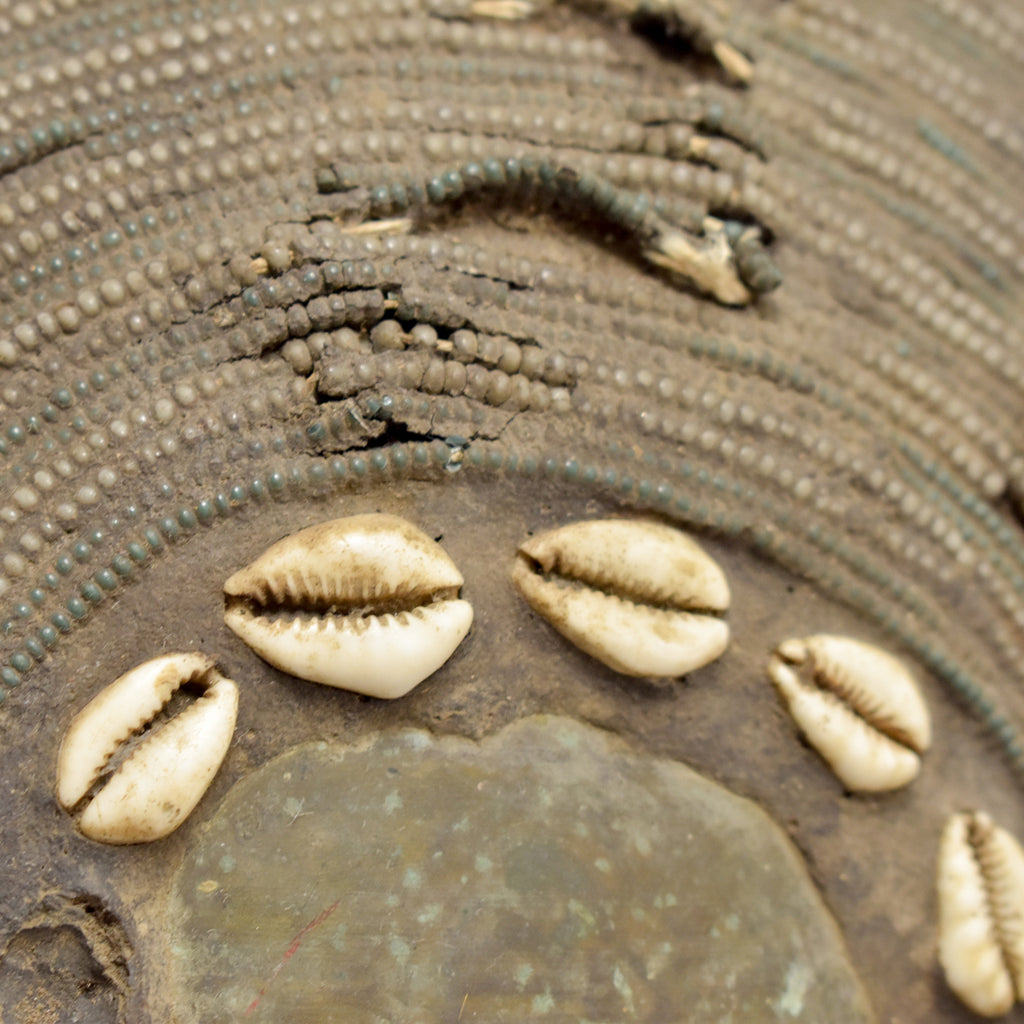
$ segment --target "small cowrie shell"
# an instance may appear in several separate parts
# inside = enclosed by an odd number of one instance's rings
[[[911,674],[897,659],[876,647],[846,637],[821,635],[800,639],[789,639],[778,646],[767,670],[802,732],[850,791],[882,791],[905,786],[918,775],[920,756],[931,744],[930,716]],[[797,671],[805,665],[804,679]]]
[[[75,717],[65,735],[58,758],[57,793],[59,804],[72,813],[83,804],[77,826],[87,838],[111,844],[140,843],[162,838],[179,826],[199,802],[224,759],[234,730],[238,700],[237,685],[217,672],[212,659],[197,652],[165,655],[139,665],[96,695]],[[204,690],[200,697],[174,716],[154,724],[154,720],[183,686],[196,683]],[[117,754],[129,751],[122,761]]]
[[[959,813],[949,817],[940,842],[937,877],[939,912],[939,959],[951,990],[975,1013],[993,1018],[1007,1013],[1024,994],[1024,851],[1011,835],[994,824],[986,813]]]
[[[719,567],[690,537],[669,526],[649,521],[601,520],[574,523],[531,538],[520,546],[513,570],[512,581],[524,599],[560,633],[591,656],[625,675],[648,677],[679,677],[718,658],[728,646],[729,626],[717,615],[729,609],[729,587]]]
[[[305,529],[279,542],[225,583],[225,623],[262,658],[281,670],[304,679],[380,698],[400,698],[445,663],[471,628],[473,613],[469,603],[456,597],[464,577],[440,546],[407,521],[387,514],[367,514],[331,521]]]

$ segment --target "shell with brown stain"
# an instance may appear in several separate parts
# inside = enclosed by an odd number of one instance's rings
[[[218,672],[211,657],[194,652],[164,655],[137,666],[100,692],[77,714],[66,733],[58,756],[57,795],[59,803],[76,817],[78,828],[88,838],[111,844],[141,843],[163,838],[179,826],[198,804],[224,759],[233,733],[238,703],[238,686]],[[201,695],[182,709],[171,709],[172,700],[191,688],[201,690]]]
[[[580,521],[531,538],[520,546],[512,574],[514,584],[529,605],[575,645],[621,674],[643,677],[678,677],[703,666],[722,655],[728,645],[729,627],[720,616],[729,608],[730,592],[721,568],[687,535],[662,523],[631,520]]]

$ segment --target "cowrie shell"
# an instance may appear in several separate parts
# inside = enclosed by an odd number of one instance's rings
[[[944,829],[939,848],[937,879],[939,914],[939,959],[949,986],[973,1012],[993,1018],[1009,1012],[1016,1000],[1024,997],[1024,850],[1010,834],[994,824],[987,814],[979,812],[951,815]]]
[[[464,579],[452,560],[436,543],[407,521],[387,514],[366,514],[328,522],[303,530],[273,545],[258,559],[226,581],[225,623],[263,659],[285,672],[304,679],[380,698],[395,698],[404,695],[445,663],[469,631],[473,616],[471,604],[456,597]]]
[[[198,804],[224,759],[233,733],[238,703],[237,685],[217,672],[212,659],[197,652],[165,655],[137,666],[96,695],[75,717],[65,735],[58,758],[57,797],[61,806],[73,813],[81,806],[77,827],[87,838],[110,844],[142,843],[162,838],[177,828]],[[175,694],[186,684],[199,684],[203,695],[167,721],[154,721]],[[131,751],[115,768],[117,754]]]
[[[729,627],[718,615],[729,609],[729,587],[719,566],[687,535],[667,525],[648,521],[601,520],[578,522],[533,537],[520,546],[512,574],[514,585],[529,605],[575,645],[613,669],[629,676],[674,677],[683,675],[719,657],[728,646]]]
[[[818,635],[800,639],[790,639],[779,645],[769,663],[768,672],[802,732],[850,791],[882,791],[905,786],[918,775],[920,756],[931,744],[930,716],[910,671],[891,655],[871,645],[847,637]]]

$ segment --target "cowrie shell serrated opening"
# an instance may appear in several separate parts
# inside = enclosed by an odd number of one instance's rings
[[[142,843],[162,838],[178,827],[198,804],[224,759],[233,733],[238,703],[238,686],[217,671],[212,659],[196,652],[165,655],[137,666],[102,691],[79,712],[65,734],[58,757],[57,796],[60,805],[77,817],[77,827],[87,838],[110,844]],[[200,686],[203,695],[175,715],[162,722],[158,717],[182,686]]]
[[[665,524],[634,520],[599,520],[574,523],[531,538],[521,545],[511,574],[515,587],[532,608],[575,645],[613,669],[629,676],[666,678],[682,676],[718,658],[728,646],[729,627],[719,616],[729,608],[729,586],[720,568],[689,536]]]
[[[920,770],[920,756],[931,744],[930,716],[911,673],[896,658],[877,647],[843,636],[819,635],[781,642],[769,662],[768,673],[801,731],[850,791],[875,792],[898,788],[912,782]]]
[[[950,988],[974,1012],[990,1018],[1008,1013],[1016,1000],[1024,998],[1024,850],[1010,834],[994,824],[986,813],[957,813],[948,819],[940,841],[937,876],[939,915],[939,960]]]
[[[441,547],[410,523],[395,516],[374,513],[321,523],[281,540],[225,583],[225,623],[263,659],[286,673],[308,680],[380,698],[399,698],[446,663],[471,628],[472,606],[457,596],[464,577]]]

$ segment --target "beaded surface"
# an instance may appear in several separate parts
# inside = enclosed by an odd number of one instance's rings
[[[925,679],[952,737],[935,754],[935,800],[1005,802],[1008,828],[1024,823],[1016,804],[1024,774],[1024,338],[1023,129],[1015,103],[1024,88],[1024,16],[995,0],[843,4],[832,0],[722,4],[476,4],[463,0],[120,0],[0,0],[0,747],[16,820],[31,812],[52,827],[46,788],[21,774],[25,762],[45,780],[63,722],[139,648],[177,638],[240,658],[218,630],[216,583],[280,535],[346,511],[416,509],[450,539],[535,530],[599,510],[647,512],[701,534],[730,565],[749,631],[734,628],[739,660],[712,670],[713,681],[745,674],[780,737],[785,726],[756,667],[781,637],[845,627],[901,653]],[[598,700],[558,696],[559,708],[625,733],[771,805],[754,777],[767,749],[725,751],[684,737],[686,691],[641,706],[618,688]],[[368,713],[360,729],[407,721],[477,735],[522,712],[548,709],[538,685],[516,710],[457,692],[398,711]],[[879,1010],[911,1021],[960,1011],[942,993],[890,966],[870,992]],[[729,299],[661,258],[673,231],[729,278]],[[18,868],[2,868],[1,941],[35,906]],[[332,735],[358,719],[358,704],[329,705],[316,693],[302,722],[328,714]],[[856,934],[854,891],[829,894],[858,958],[874,940]],[[817,822],[796,839],[834,826],[824,802],[798,810],[779,802],[774,816]],[[925,964],[929,926],[922,907],[898,922]],[[270,754],[270,740],[256,739],[225,768],[232,779]],[[144,869],[117,867],[95,854],[135,894]],[[530,645],[522,610],[504,639]],[[62,841],[45,839],[27,861],[45,863]],[[706,715],[741,716],[733,696]],[[515,543],[476,559],[512,559]],[[836,852],[820,855],[836,873],[846,864]]]

